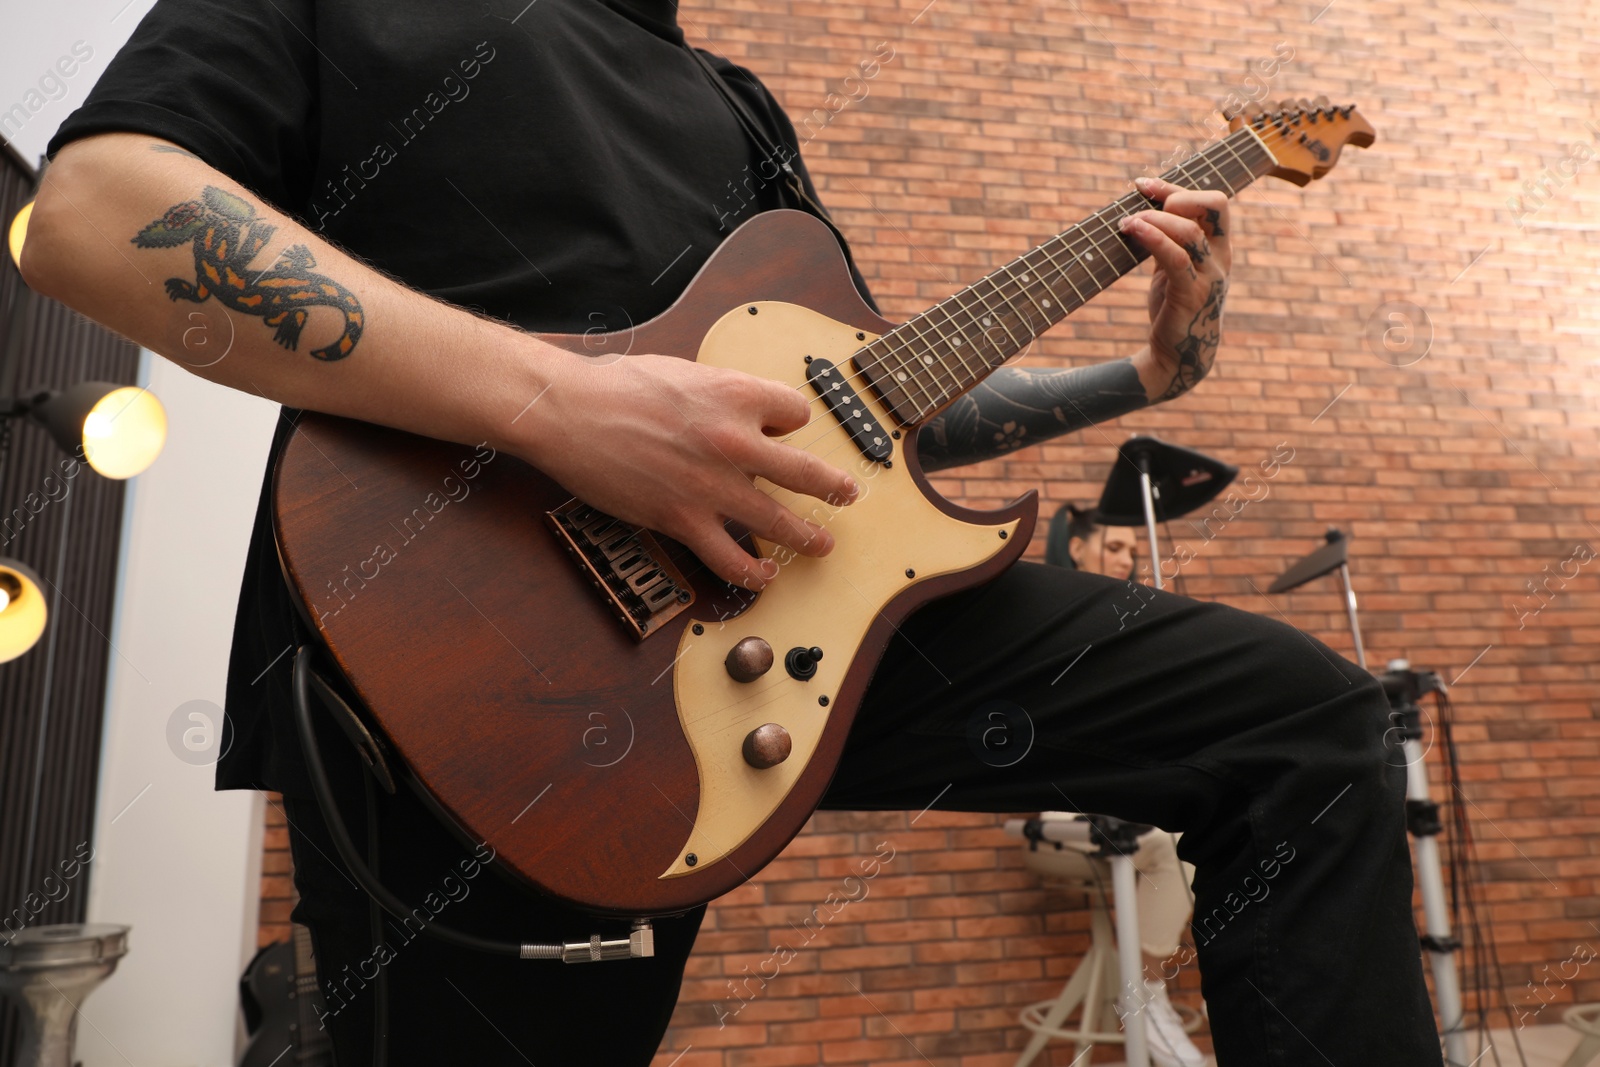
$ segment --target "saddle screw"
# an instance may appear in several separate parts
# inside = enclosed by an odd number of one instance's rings
[[[693,633],[696,635],[702,635],[704,632],[703,624],[695,623],[692,628]]]
[[[677,593],[677,598],[680,603],[688,603],[692,597],[692,593],[686,589],[682,589]]]

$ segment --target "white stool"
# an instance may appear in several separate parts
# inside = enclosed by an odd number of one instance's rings
[[[1027,1067],[1054,1037],[1075,1043],[1075,1064],[1096,1044],[1124,1044],[1128,1067],[1149,1067],[1142,1013],[1135,1003],[1118,1012],[1118,995],[1131,999],[1139,993],[1122,987],[1125,967],[1138,976],[1142,972],[1131,842],[1122,842],[1120,854],[1101,848],[1105,838],[1074,812],[1044,812],[1035,820],[1008,820],[1004,827],[1008,835],[1027,838],[1023,862],[1047,884],[1088,893],[1090,905],[1091,945],[1056,998],[1032,1004],[1022,1010],[1018,1021],[1034,1034],[1013,1067]],[[1112,883],[1116,909],[1116,936],[1105,894],[1106,883]],[[1193,1031],[1201,1022],[1197,1013],[1181,1008],[1186,1030]],[[1130,1028],[1117,1029],[1118,1014],[1129,1017]],[[1077,1011],[1077,1023],[1069,1028],[1064,1024]]]
[[[1600,1004],[1570,1006],[1563,1014],[1563,1023],[1583,1035],[1562,1067],[1587,1067],[1600,1053]]]

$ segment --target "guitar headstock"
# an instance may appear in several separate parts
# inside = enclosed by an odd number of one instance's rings
[[[1261,112],[1247,120],[1241,113],[1228,116],[1230,130],[1236,131],[1248,124],[1261,139],[1278,164],[1269,174],[1302,186],[1325,175],[1335,164],[1342,148],[1347,143],[1364,149],[1375,142],[1375,131],[1354,106],[1332,107],[1326,97],[1319,96],[1314,101],[1288,100],[1279,103],[1276,110]]]

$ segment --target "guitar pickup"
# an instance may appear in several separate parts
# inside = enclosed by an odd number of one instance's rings
[[[647,530],[632,526],[574,499],[546,514],[547,520],[611,609],[636,640],[643,640],[694,602],[693,589]]]
[[[833,415],[846,429],[852,440],[864,455],[875,462],[884,463],[892,459],[893,449],[889,431],[874,415],[835,364],[825,359],[811,358],[806,367],[806,378]]]

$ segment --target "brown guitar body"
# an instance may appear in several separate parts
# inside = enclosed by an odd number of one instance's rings
[[[657,538],[693,590],[694,601],[641,640],[626,630],[545,517],[572,499],[558,484],[516,459],[324,415],[306,414],[278,463],[275,490],[276,534],[286,574],[345,677],[419,783],[469,840],[488,842],[506,866],[529,885],[592,912],[625,915],[669,914],[707,901],[741,884],[785,847],[817,806],[836,767],[857,706],[895,625],[925,601],[989,579],[1011,564],[1028,543],[1037,510],[1031,493],[998,512],[977,512],[948,503],[929,489],[915,458],[913,428],[894,441],[893,462],[876,470],[819,401],[810,427],[791,438],[871,483],[864,499],[837,513],[834,552],[825,560],[796,559],[759,598],[735,594],[677,544]],[[893,326],[868,309],[854,288],[836,240],[819,221],[797,211],[761,214],[730,235],[671,309],[627,332],[544,338],[572,351],[610,358],[633,351],[721,361],[807,389],[802,352],[828,358],[849,375],[853,351]],[[780,765],[760,770],[736,756],[748,729],[771,720],[787,727],[796,751]],[[777,663],[754,682],[732,681],[722,657],[752,627],[770,638]],[[789,648],[814,645],[826,650],[816,679],[795,680],[783,665]],[[760,484],[805,513],[812,504]],[[863,387],[860,395],[889,426],[876,396]]]

